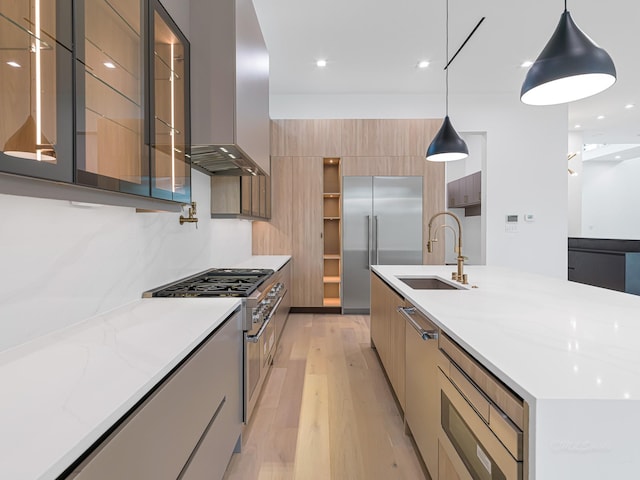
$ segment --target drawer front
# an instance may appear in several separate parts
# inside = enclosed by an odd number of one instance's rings
[[[94,480],[112,480],[116,478],[134,478],[138,480],[175,480],[189,458],[214,414],[226,396],[225,403],[229,404],[230,415],[236,419],[238,434],[241,426],[241,389],[240,384],[241,336],[239,314],[232,317],[184,364],[175,372],[141,405],[123,422],[113,434],[76,469],[71,478]]]
[[[503,386],[501,382],[494,378],[492,374],[488,372],[444,334],[439,337],[439,346],[451,359],[499,408],[504,411],[518,428],[525,431],[525,409],[523,401],[515,396],[507,387]]]

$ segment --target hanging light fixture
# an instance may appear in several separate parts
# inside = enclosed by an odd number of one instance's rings
[[[605,90],[616,82],[616,71],[613,61],[606,51],[595,44],[574,22],[567,8],[567,4],[565,0],[565,8],[557,27],[549,41],[527,73],[521,91],[521,101],[526,104],[535,105],[552,105],[570,102],[594,95]]]
[[[446,114],[441,127],[433,139],[427,150],[426,157],[428,161],[438,162],[459,160],[467,157],[469,153],[467,145],[454,128],[450,120],[448,113],[449,70],[450,64],[475,32],[484,19],[482,18],[450,60],[449,59],[449,2],[447,0],[446,5],[446,58],[447,62],[445,66],[446,78],[446,83],[445,108]]]

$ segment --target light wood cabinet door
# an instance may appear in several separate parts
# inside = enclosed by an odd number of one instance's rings
[[[322,157],[292,157],[293,182],[292,189],[292,254],[294,259],[293,266],[292,306],[299,307],[323,307],[323,252],[324,248],[323,235],[323,194],[322,190],[323,164]]]
[[[386,312],[385,291],[388,287],[384,283],[377,275],[371,273],[371,293],[370,316],[370,333],[372,346],[375,347],[384,367],[387,362],[387,353],[389,349],[389,324],[386,320]]]
[[[397,311],[398,307],[404,306],[404,299],[388,288],[387,299],[387,312],[390,324],[390,339],[389,368],[390,372],[389,376],[395,393],[399,403],[403,411],[405,410],[405,368],[406,362],[405,358],[406,344],[405,334],[406,322],[403,316]]]
[[[405,409],[405,319],[396,309],[404,304],[404,299],[388,286],[376,275],[371,274],[371,307],[370,318],[372,342],[375,346],[389,380],[402,409]]]
[[[405,337],[406,341],[406,398],[405,419],[413,435],[416,444],[426,466],[433,478],[437,478],[438,466],[438,433],[440,429],[440,390],[438,384],[438,343],[435,339],[424,340],[420,334],[406,321]],[[420,315],[415,314],[411,317],[424,331],[437,331],[437,328]]]

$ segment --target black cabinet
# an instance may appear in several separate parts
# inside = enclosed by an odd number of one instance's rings
[[[0,1],[0,46],[3,60],[0,65],[0,95],[2,99],[2,119],[0,123],[0,171],[27,176],[66,182],[73,182],[73,103],[71,18],[72,12],[71,0],[41,0],[35,4],[29,0]]]
[[[569,238],[568,251],[568,279],[572,281],[633,294],[640,295],[640,241],[630,240],[595,239],[585,238]]]
[[[0,2],[0,45],[5,59],[0,66],[3,106],[0,128],[0,171],[141,196],[186,203],[191,199],[189,85],[189,43],[157,0],[15,0]]]

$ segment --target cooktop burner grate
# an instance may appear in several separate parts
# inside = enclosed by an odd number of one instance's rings
[[[273,270],[267,269],[212,269],[152,291],[152,297],[218,297],[222,296],[243,297],[251,295],[263,281],[273,274]]]

